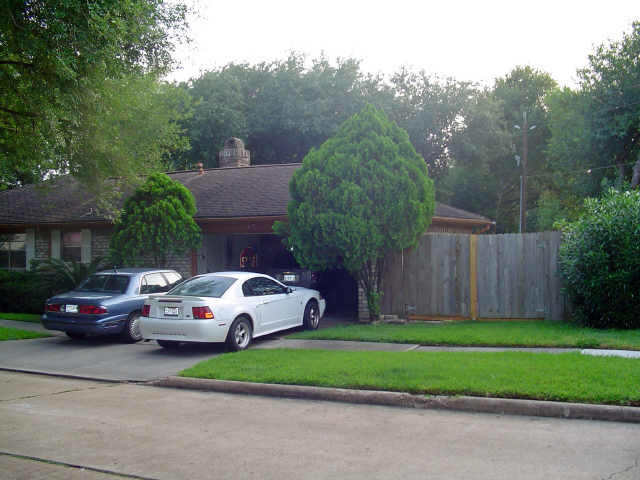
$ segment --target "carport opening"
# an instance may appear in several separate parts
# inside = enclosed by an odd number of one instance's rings
[[[198,272],[202,273],[229,270],[243,270],[269,274],[286,284],[303,286],[319,290],[327,301],[327,314],[355,318],[357,314],[358,289],[356,281],[345,269],[334,269],[318,272],[313,272],[300,268],[290,251],[286,249],[280,238],[272,234],[233,234],[229,235],[205,234],[203,240],[203,246],[199,253],[198,264]]]
[[[316,288],[322,293],[327,302],[327,314],[345,317],[357,317],[357,302],[358,296],[357,283],[353,277],[344,269],[332,269],[321,272],[317,272]]]

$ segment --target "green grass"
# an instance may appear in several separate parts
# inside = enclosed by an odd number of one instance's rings
[[[598,348],[640,350],[640,330],[600,330],[581,327],[567,323],[523,321],[521,322],[466,322],[439,324],[427,324],[413,323],[401,325],[393,324],[352,325],[295,333],[287,338],[309,339],[348,340],[399,343],[406,343],[426,345],[495,346],[556,347]]]
[[[48,337],[52,335],[38,332],[28,331],[7,327],[0,327],[0,341],[11,340],[30,339]]]
[[[0,313],[0,319],[17,321],[21,321],[35,323],[40,323],[41,321],[42,314],[17,313]]]
[[[517,398],[640,406],[640,360],[612,357],[595,357],[572,353],[554,355],[517,352],[501,352],[497,353],[340,351],[286,349],[265,350],[257,349],[214,357],[181,372],[181,376],[269,383],[409,392],[417,394],[438,394]]]

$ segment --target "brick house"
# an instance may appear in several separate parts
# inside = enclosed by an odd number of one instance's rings
[[[287,206],[289,199],[289,180],[301,164],[251,165],[249,153],[239,139],[228,139],[219,157],[220,168],[169,172],[171,178],[181,183],[192,192],[196,201],[197,211],[194,218],[203,231],[202,247],[188,255],[172,260],[169,266],[179,271],[186,277],[201,273],[239,268],[241,254],[249,246],[256,255],[256,270],[268,272],[297,269],[295,261],[282,245],[279,238],[273,234],[272,225],[277,220],[287,220]],[[49,187],[43,188],[32,185],[0,192],[0,233],[5,240],[0,245],[0,268],[28,269],[32,260],[55,258],[88,262],[99,256],[108,257],[108,246],[113,226],[110,220],[98,214],[94,196],[86,190],[70,175],[58,179]],[[487,218],[437,202],[432,223],[427,232],[471,233],[488,230],[493,222]],[[357,306],[357,289],[354,281],[344,272],[336,271],[325,274],[325,284],[334,286],[334,292],[329,292],[342,306],[353,313]]]

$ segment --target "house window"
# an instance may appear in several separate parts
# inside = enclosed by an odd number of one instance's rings
[[[26,250],[25,246],[26,234],[22,233],[17,234],[1,235],[0,238],[0,268],[5,269],[18,270],[22,270],[26,269]]]
[[[62,236],[62,259],[66,261],[74,261],[79,262],[81,261],[82,239],[82,235],[80,231],[70,231],[68,232],[64,232]]]

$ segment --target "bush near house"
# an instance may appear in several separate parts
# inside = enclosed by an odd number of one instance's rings
[[[40,275],[33,272],[24,272],[0,270],[0,311],[10,312],[33,313],[42,313],[45,300],[54,294],[55,290],[54,286],[43,281]]]
[[[598,328],[610,328],[633,329],[640,328],[640,191],[619,192],[611,188],[601,199],[587,199],[585,203],[586,213],[577,221],[563,226],[563,241],[559,254],[559,269],[562,275],[573,306],[575,319],[581,324]]]

